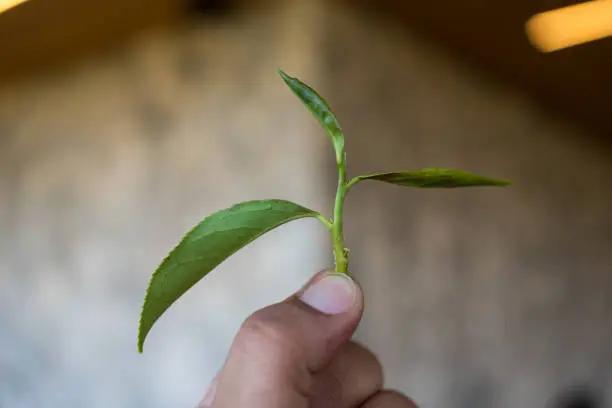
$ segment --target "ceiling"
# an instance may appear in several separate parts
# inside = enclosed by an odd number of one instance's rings
[[[525,33],[525,23],[534,14],[578,3],[578,1],[560,0],[510,0],[503,2],[487,0],[440,0],[434,1],[368,0],[345,0],[351,3],[357,3],[375,12],[385,13],[408,27],[432,38],[460,58],[480,68],[489,76],[509,82],[520,88],[547,107],[556,111],[590,129],[604,141],[612,142],[612,37],[549,53],[541,53],[530,44]]]
[[[0,66],[0,82],[5,82],[49,67],[85,53],[93,52],[123,39],[127,36],[143,28],[175,20],[181,11],[181,2],[176,0],[107,0],[101,1],[79,0],[30,0],[0,14],[0,55],[2,59]]]
[[[386,14],[407,27],[433,39],[458,57],[482,69],[483,73],[493,78],[512,83],[534,97],[545,106],[589,128],[604,140],[612,142],[612,38],[598,41],[547,54],[541,53],[531,46],[525,34],[524,25],[528,18],[537,13],[577,3],[569,0],[509,0],[502,2],[487,0],[440,0],[436,1],[380,0],[337,0],[366,8],[376,13]],[[92,2],[80,0],[31,0],[0,15],[0,54],[3,60],[11,63],[0,63],[0,82],[35,71],[53,64],[108,45],[144,27],[171,22],[183,15],[187,6],[209,13],[221,11],[228,5],[245,0],[112,0]]]

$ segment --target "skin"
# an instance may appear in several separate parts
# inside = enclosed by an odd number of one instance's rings
[[[363,314],[363,293],[358,284],[346,275],[340,275],[327,271],[318,273],[299,291],[283,301],[257,311],[245,321],[234,340],[224,365],[210,386],[198,408],[416,408],[415,404],[407,397],[398,392],[385,389],[381,364],[372,352],[355,342],[351,338]]]

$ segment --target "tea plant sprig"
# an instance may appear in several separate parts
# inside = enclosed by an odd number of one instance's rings
[[[140,320],[138,336],[138,351],[142,352],[145,339],[154,324],[171,305],[194,285],[220,264],[236,252],[270,230],[296,219],[311,217],[319,220],[331,233],[336,272],[348,274],[348,250],[344,245],[343,224],[343,208],[346,195],[356,184],[366,180],[375,180],[402,186],[422,188],[451,188],[477,186],[505,186],[511,183],[462,171],[436,168],[360,175],[351,179],[347,179],[344,136],[340,126],[326,101],[311,87],[279,70],[279,74],[285,83],[318,120],[329,136],[334,148],[338,171],[338,184],[332,218],[328,219],[320,213],[289,201],[277,199],[246,201],[211,214],[185,235],[179,243],[166,257],[153,274],[146,293]]]

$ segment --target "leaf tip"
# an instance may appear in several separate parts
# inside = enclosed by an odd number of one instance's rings
[[[285,82],[287,82],[292,78],[284,72],[281,68],[277,68],[277,71],[278,73]]]
[[[501,186],[499,187],[511,186],[512,184],[512,182],[506,180],[496,179],[494,180],[492,180],[494,186]]]
[[[143,321],[142,316],[139,323],[137,345],[138,353],[141,354],[143,353],[144,342],[145,340],[146,334],[143,329]]]
[[[157,272],[157,269],[151,278],[148,286],[143,304],[142,305],[138,328],[138,332],[137,347],[139,354],[143,353],[144,344],[147,336],[155,320],[151,323],[148,323],[147,315],[147,311],[150,299],[151,284]]]

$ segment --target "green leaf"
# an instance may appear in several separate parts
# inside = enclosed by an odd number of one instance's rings
[[[340,126],[326,101],[312,88],[296,78],[288,76],[285,72],[279,69],[278,72],[284,81],[318,120],[330,137],[336,153],[336,158],[338,163],[344,163],[344,137]]]
[[[185,235],[180,242],[163,261],[154,273],[150,281],[141,314],[138,337],[138,351],[142,352],[144,341],[149,331],[157,320],[175,301],[212,270],[233,254],[263,234],[281,225],[293,220],[306,217],[321,217],[319,213],[288,201],[280,200],[257,200],[240,203],[212,214]]]
[[[459,170],[430,168],[418,170],[397,172],[381,173],[355,177],[348,185],[352,185],[363,180],[376,180],[398,185],[410,187],[425,188],[452,188],[482,186],[506,186],[512,184],[508,182],[474,174]]]

